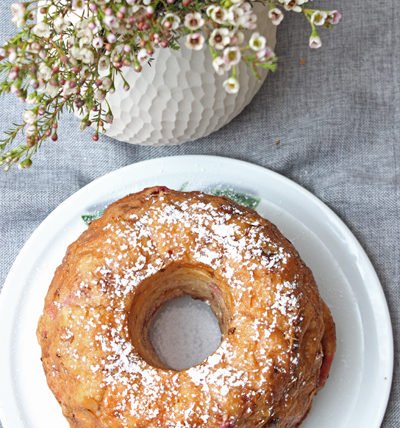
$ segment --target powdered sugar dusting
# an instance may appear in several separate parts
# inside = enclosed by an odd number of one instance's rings
[[[151,194],[146,199],[146,210],[136,210],[128,215],[109,222],[103,227],[104,240],[101,244],[103,257],[99,256],[97,268],[79,283],[73,294],[74,304],[88,308],[81,317],[74,320],[74,327],[84,329],[95,351],[84,362],[72,342],[69,351],[73,367],[86,364],[86,376],[101,376],[99,387],[106,391],[102,403],[110,405],[113,396],[115,415],[125,427],[136,417],[152,426],[189,427],[202,426],[192,422],[199,419],[206,425],[212,416],[212,427],[217,421],[234,423],[232,416],[227,414],[224,403],[234,399],[243,406],[261,395],[272,408],[274,400],[270,389],[277,374],[285,375],[289,367],[298,365],[299,361],[290,339],[295,334],[301,322],[301,298],[295,278],[285,280],[285,270],[293,255],[280,240],[276,239],[258,216],[235,205],[216,203],[201,194],[186,194],[185,198],[172,199],[162,195],[155,196]],[[175,372],[152,367],[139,356],[129,338],[127,314],[136,288],[142,281],[174,262],[198,262],[211,268],[229,285],[232,297],[231,327],[217,350],[202,363],[185,371]],[[180,404],[186,390],[192,394],[186,405]],[[65,332],[65,341],[74,336],[74,329]],[[296,381],[296,369],[291,369],[292,382]]]

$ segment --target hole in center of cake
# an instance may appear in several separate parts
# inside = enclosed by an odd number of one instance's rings
[[[186,295],[168,301],[158,310],[151,323],[149,332],[150,334],[150,340],[158,356],[165,366],[175,370],[182,370],[196,365],[200,363],[217,350],[221,341],[221,332],[218,321],[209,304],[205,302]]]
[[[196,365],[200,363],[217,350],[221,342],[221,337],[225,334],[229,320],[229,299],[225,298],[222,284],[219,284],[213,272],[202,266],[181,265],[175,264],[163,270],[148,278],[139,285],[135,293],[129,316],[129,330],[132,343],[139,355],[148,363],[156,367],[175,370],[183,370]]]

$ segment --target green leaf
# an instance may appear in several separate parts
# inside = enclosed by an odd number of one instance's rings
[[[185,181],[179,189],[179,191],[183,191],[187,190],[187,188],[189,184],[189,183],[187,180],[186,183]]]
[[[103,215],[105,210],[100,210],[92,213],[89,213],[81,215],[81,219],[85,222],[86,225],[89,225],[94,221],[98,219]]]
[[[216,196],[224,196],[232,200],[240,205],[244,206],[248,208],[255,209],[257,208],[260,202],[260,198],[256,196],[247,194],[230,189],[215,189],[208,192],[206,192]]]
[[[265,69],[269,70],[273,72],[275,72],[277,68],[277,63],[261,63],[256,66],[258,66]]]
[[[179,44],[176,40],[172,39],[170,39],[169,42],[169,48],[173,49],[174,50],[178,50],[180,49],[180,45]]]

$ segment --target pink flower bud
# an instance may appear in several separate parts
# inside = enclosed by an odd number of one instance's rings
[[[154,13],[154,8],[152,6],[148,6],[146,9],[146,16],[148,17],[152,17]]]
[[[335,10],[334,10],[330,12],[328,16],[328,22],[333,25],[335,25],[339,23],[341,21],[342,15],[339,11]]]

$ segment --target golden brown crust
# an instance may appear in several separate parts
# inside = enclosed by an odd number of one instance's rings
[[[321,299],[311,272],[304,264],[294,248],[273,225],[253,211],[238,206],[226,198],[206,195],[196,192],[178,192],[157,186],[128,196],[112,204],[101,218],[93,223],[70,247],[50,286],[37,332],[42,351],[42,359],[49,386],[55,395],[72,427],[88,428],[125,427],[267,427],[292,428],[298,426],[307,413],[314,395],[326,380],[335,347],[335,329],[329,310]],[[145,279],[178,266],[189,266],[212,276],[209,286],[212,299],[226,302],[227,324],[220,348],[200,365],[178,372],[150,365],[140,355],[130,339],[129,313],[139,286]]]

